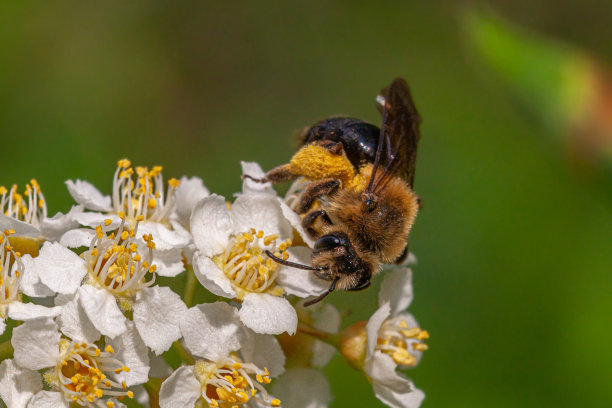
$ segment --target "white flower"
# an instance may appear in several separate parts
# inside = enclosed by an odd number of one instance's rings
[[[144,342],[158,355],[169,348],[181,336],[178,324],[178,316],[187,309],[180,297],[166,287],[154,286],[157,265],[153,264],[155,245],[150,235],[143,236],[146,248],[139,247],[137,237],[138,221],[133,229],[127,228],[123,220],[119,228],[108,234],[102,226],[97,226],[95,233],[89,244],[89,249],[82,253],[80,257],[58,243],[44,243],[39,256],[33,260],[33,269],[40,278],[41,282],[55,292],[71,296],[67,298],[62,298],[59,302],[70,311],[71,316],[78,315],[90,322],[97,331],[112,338],[127,331],[127,319],[122,312],[133,311],[133,319],[137,329]],[[70,322],[78,319],[66,317],[66,312],[62,312],[61,322]],[[112,222],[108,220],[105,224],[108,230]],[[73,332],[74,328],[66,328]]]
[[[25,321],[43,317],[51,317],[55,316],[60,312],[60,308],[49,308],[31,303],[22,303],[22,295],[20,289],[20,285],[24,275],[25,267],[21,257],[14,250],[9,243],[9,238],[13,232],[8,230],[0,234],[0,335],[4,332],[6,326],[5,321],[7,317],[19,321]],[[28,259],[31,259],[28,254]]]
[[[14,243],[19,251],[35,254],[41,241],[46,240],[57,241],[64,232],[79,225],[71,217],[80,209],[74,206],[68,214],[58,213],[50,219],[47,215],[47,208],[44,196],[36,180],[32,179],[26,186],[24,194],[19,194],[15,184],[9,190],[0,185],[0,231],[14,229],[17,236],[21,238],[24,242]]]
[[[376,396],[387,405],[394,408],[411,408],[420,406],[425,394],[415,387],[413,383],[395,371],[398,365],[405,368],[417,366],[423,352],[428,347],[422,342],[429,337],[427,331],[421,330],[413,316],[403,310],[408,307],[412,299],[411,269],[407,268],[398,268],[388,271],[382,284],[379,299],[381,306],[370,318],[365,328],[367,339],[366,353],[363,369],[371,382]]]
[[[324,374],[320,371],[316,369],[303,367],[298,367],[287,370],[273,385],[272,391],[282,402],[283,408],[324,408],[328,407],[332,400],[332,396],[330,386]]]
[[[223,197],[212,195],[201,200],[193,211],[191,219],[191,230],[197,250],[193,259],[194,271],[201,284],[216,295],[241,301],[240,318],[245,325],[257,332],[266,334],[295,333],[297,325],[297,315],[290,303],[282,296],[284,292],[304,296],[321,293],[325,288],[308,272],[279,265],[265,254],[266,249],[281,258],[288,259],[290,254],[302,263],[310,250],[305,247],[289,248],[294,230],[283,214],[279,200],[271,194],[242,194],[236,199],[230,211]],[[284,279],[292,284],[279,285],[279,277],[291,274],[291,278]]]
[[[117,228],[123,217],[132,229],[139,221],[138,238],[151,234],[157,243],[159,259],[156,259],[159,269],[158,273],[162,276],[175,276],[183,271],[181,251],[190,244],[190,235],[180,224],[174,215],[176,204],[176,193],[180,183],[177,179],[169,179],[167,194],[165,192],[161,166],[155,166],[150,170],[145,167],[132,168],[128,159],[118,160],[118,166],[113,179],[112,197],[103,195],[90,183],[80,180],[66,182],[68,188],[75,201],[90,212],[83,211],[74,215],[74,219],[82,225],[93,228],[110,218],[109,228]],[[75,236],[69,235],[68,240],[74,240]]]
[[[47,406],[63,406],[68,407],[69,403],[90,407],[109,407],[119,406],[114,397],[126,396],[133,399],[133,392],[126,387],[146,382],[148,378],[148,358],[147,351],[132,326],[124,335],[107,342],[105,347],[101,348],[94,342],[63,337],[54,321],[50,319],[39,319],[27,322],[13,330],[11,342],[14,349],[14,360],[17,365],[28,370],[45,370],[43,375],[45,382],[51,386],[51,391],[40,391],[34,395],[28,406],[32,407]]]
[[[23,368],[15,364],[14,359],[7,359],[0,363],[0,398],[6,403],[8,407],[15,408],[24,408],[33,395],[42,390],[42,380],[40,376],[37,372]]]
[[[268,395],[263,385],[270,383],[270,378],[280,375],[284,370],[285,357],[275,337],[256,333],[246,327],[241,323],[236,309],[224,302],[202,304],[192,307],[182,316],[180,324],[186,348],[196,359],[195,365],[178,368],[162,385],[159,404],[163,407],[193,407],[196,401],[201,399],[210,407],[256,406],[261,407],[279,406],[280,402]]]

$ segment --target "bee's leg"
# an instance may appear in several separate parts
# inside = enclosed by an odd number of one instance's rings
[[[319,146],[323,147],[330,151],[332,153],[337,155],[341,155],[343,151],[343,144],[340,142],[336,142],[329,140],[319,140],[321,141],[316,142]]]
[[[267,172],[263,178],[255,178],[247,174],[243,175],[243,178],[247,178],[259,183],[263,183],[270,182],[274,184],[285,181],[290,181],[298,176],[294,174],[290,171],[290,164],[286,164],[277,167]]]
[[[402,253],[394,262],[395,264],[400,265],[406,260],[409,254],[409,246],[407,243]]]
[[[327,214],[324,210],[315,210],[310,212],[306,215],[302,221],[302,226],[304,229],[312,239],[317,239],[318,235],[317,231],[313,227],[314,224],[319,217],[321,217],[321,219],[325,224],[330,225],[332,224],[331,220]]]
[[[304,214],[310,209],[316,199],[324,195],[332,195],[340,186],[340,181],[337,179],[330,178],[320,179],[309,184],[300,198],[296,211],[299,214]]]

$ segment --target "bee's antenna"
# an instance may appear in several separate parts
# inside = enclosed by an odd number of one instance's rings
[[[264,251],[268,257],[269,257],[276,262],[280,264],[300,269],[316,271],[318,271],[322,270],[322,268],[312,267],[313,266],[304,265],[292,262],[279,258],[273,254],[268,250]]]
[[[331,284],[329,289],[322,294],[315,298],[304,303],[304,306],[307,307],[319,302],[325,298],[328,295],[335,290],[336,285],[340,277],[336,277]]]

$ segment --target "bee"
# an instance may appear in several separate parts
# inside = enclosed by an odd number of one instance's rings
[[[408,236],[420,206],[420,200],[413,190],[417,148],[420,136],[419,127],[421,120],[413,101],[406,81],[398,77],[376,96],[377,107],[382,116],[381,128],[358,119],[342,117],[330,118],[317,123],[302,132],[300,147],[289,163],[272,169],[262,178],[254,181],[275,183],[291,180],[301,176],[309,180],[294,210],[302,216],[302,227],[315,241],[310,265],[303,265],[281,259],[268,252],[267,255],[279,263],[298,268],[312,270],[317,277],[331,282],[329,289],[318,297],[307,302],[306,306],[316,303],[335,290],[357,291],[367,288],[384,263],[399,262],[407,253]]]

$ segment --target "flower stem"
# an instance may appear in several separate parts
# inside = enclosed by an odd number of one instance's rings
[[[159,378],[150,378],[148,382],[144,384],[144,388],[149,396],[149,404],[150,408],[160,408],[159,401],[159,393],[162,382],[163,379]]]
[[[0,344],[0,361],[3,361],[4,359],[8,359],[13,357],[13,348],[10,340],[8,340]]]
[[[184,292],[183,299],[185,303],[188,308],[192,306],[194,294],[196,288],[197,280],[193,270],[193,266],[189,265],[186,271],[186,282]]]
[[[298,324],[297,331],[315,338],[333,346],[334,347],[339,350],[340,344],[340,334],[331,334],[320,330],[306,323],[300,322]]]
[[[173,344],[173,347],[178,354],[179,354],[181,358],[185,363],[190,365],[194,364],[195,361],[191,355],[187,351],[179,341],[175,341]]]

